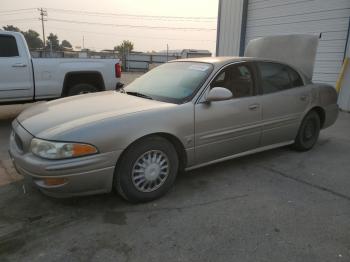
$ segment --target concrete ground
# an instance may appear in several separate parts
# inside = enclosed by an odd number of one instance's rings
[[[11,120],[23,106],[0,107],[0,178],[0,261],[199,261],[276,261],[280,262],[302,261],[350,261],[350,127],[350,114],[341,113],[335,125],[323,131],[317,144],[313,150],[303,153],[293,151],[288,148],[280,148],[203,168],[180,175],[170,193],[158,200],[147,204],[133,205],[123,201],[114,193],[103,195],[62,200],[46,197],[37,190],[28,179],[24,179],[13,170],[7,155],[7,148]]]

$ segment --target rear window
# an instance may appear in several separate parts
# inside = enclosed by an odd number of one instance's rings
[[[14,37],[12,36],[4,35],[0,35],[0,57],[14,57],[19,56],[19,54],[16,41]]]

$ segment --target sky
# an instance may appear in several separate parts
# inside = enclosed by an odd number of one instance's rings
[[[54,33],[58,35],[60,42],[64,39],[70,41],[74,48],[83,47],[83,38],[85,48],[96,50],[111,49],[125,39],[133,42],[135,51],[158,51],[165,50],[168,43],[170,49],[206,49],[214,53],[216,41],[216,28],[218,8],[218,0],[101,0],[97,1],[85,0],[61,0],[57,1],[49,0],[1,0],[0,13],[0,27],[11,24],[18,27],[24,31],[31,29],[36,30],[42,36],[41,22],[37,8],[46,8],[48,15],[45,24],[45,34]]]

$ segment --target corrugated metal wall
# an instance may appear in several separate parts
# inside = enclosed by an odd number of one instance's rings
[[[220,0],[219,13],[220,19],[218,20],[217,51],[217,56],[226,56],[239,55],[241,27],[243,2],[242,0]]]
[[[350,0],[253,0],[249,0],[248,5],[246,35],[245,43],[247,44],[249,40],[259,37],[270,35],[299,33],[316,34],[322,34],[317,54],[313,80],[316,82],[324,82],[334,85],[337,79],[342,63],[345,47],[350,15]]]

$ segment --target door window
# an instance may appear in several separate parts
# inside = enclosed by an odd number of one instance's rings
[[[220,72],[212,82],[210,86],[211,88],[216,87],[222,87],[226,88],[232,92],[233,98],[237,98],[251,96],[253,95],[254,88],[253,75],[251,70],[248,65],[244,64],[237,65],[232,65],[225,68]]]
[[[303,86],[303,82],[300,76],[296,71],[289,67],[287,67],[288,72],[290,77],[292,87],[296,87]]]
[[[285,90],[292,88],[291,82],[289,77],[288,68],[287,66],[280,64],[276,63],[264,62],[259,62],[258,67],[260,71],[261,81],[262,90],[264,94],[267,94]]]
[[[19,54],[16,41],[14,37],[13,36],[5,35],[0,35],[0,57],[15,57],[19,56]]]

